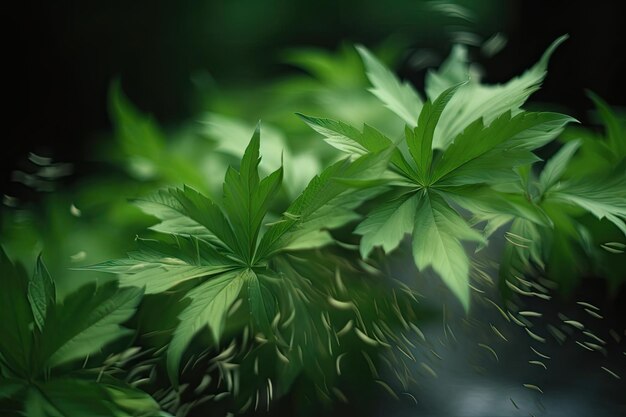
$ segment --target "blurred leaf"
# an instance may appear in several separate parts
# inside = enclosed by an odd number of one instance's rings
[[[472,78],[469,83],[459,89],[441,116],[441,120],[434,134],[433,147],[441,149],[445,149],[464,128],[477,119],[482,117],[486,125],[490,125],[492,121],[505,112],[510,111],[515,115],[531,94],[538,90],[545,76],[549,58],[557,47],[566,40],[568,36],[562,36],[552,43],[537,64],[520,76],[502,85],[482,85],[476,77]],[[452,57],[447,60],[441,73],[431,72],[430,81],[436,80],[436,87],[426,86],[427,91],[437,92],[443,88],[451,88],[453,82],[457,82],[461,73],[470,74],[469,68],[464,60],[465,55],[455,48]]]
[[[377,97],[392,111],[399,116],[408,124],[412,126],[417,125],[417,118],[420,113],[422,105],[422,99],[409,83],[403,83],[363,46],[357,46],[357,50],[361,56],[365,65],[368,78],[373,86],[370,91]]]
[[[622,175],[613,179],[592,179],[576,181],[571,181],[562,185],[548,194],[548,198],[564,201],[581,207],[590,212],[600,220],[606,218],[614,224],[626,235],[626,175]]]
[[[581,145],[581,141],[571,141],[564,145],[546,164],[540,175],[539,183],[544,193],[552,187],[560,180],[571,158]]]

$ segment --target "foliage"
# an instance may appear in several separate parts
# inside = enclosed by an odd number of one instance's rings
[[[469,78],[469,69],[463,48],[456,47],[439,72],[429,72],[426,82],[428,100],[423,104],[419,95],[407,84],[402,84],[367,50],[360,48],[375,95],[407,123],[403,140],[397,142],[366,125],[362,132],[341,122],[303,116],[304,120],[325,137],[328,143],[349,154],[367,154],[393,145],[397,146],[391,158],[390,172],[394,177],[383,182],[393,187],[389,202],[375,208],[357,228],[355,233],[362,234],[361,253],[366,258],[374,246],[382,246],[386,253],[396,248],[407,232],[413,235],[413,255],[415,263],[421,271],[431,265],[467,309],[470,295],[469,282],[470,261],[461,241],[473,242],[485,246],[487,236],[468,225],[453,203],[476,215],[472,205],[481,205],[482,209],[545,224],[545,215],[533,204],[522,198],[512,198],[494,189],[515,182],[516,170],[537,160],[532,151],[544,145],[558,135],[571,118],[557,113],[539,113],[523,111],[519,108],[543,80],[549,55],[566,38],[560,38],[548,50],[537,64],[521,76],[502,86],[485,86]]]
[[[134,314],[143,292],[140,288],[118,289],[114,283],[98,287],[90,283],[61,301],[57,300],[54,282],[39,257],[33,276],[28,278],[21,264],[13,264],[0,248],[0,267],[3,290],[0,294],[1,321],[0,360],[0,398],[13,400],[1,409],[7,413],[22,410],[27,416],[72,416],[76,415],[121,416],[158,415],[158,404],[148,395],[115,378],[103,369],[89,366],[91,355],[96,357],[115,340],[132,334],[131,330],[120,326]]]
[[[373,378],[388,391],[406,391],[415,380],[405,361],[417,362],[413,349],[425,338],[418,325],[430,318],[413,285],[396,281],[386,267],[391,252],[402,251],[406,235],[419,281],[432,268],[468,313],[472,296],[472,273],[487,255],[482,250],[503,233],[506,241],[498,267],[504,290],[520,290],[511,283],[523,275],[544,274],[568,290],[583,273],[597,273],[619,286],[626,228],[625,121],[591,93],[606,130],[605,137],[579,127],[565,127],[575,119],[559,113],[526,111],[522,106],[545,79],[548,59],[564,38],[557,39],[533,67],[503,85],[484,85],[470,64],[466,47],[456,45],[441,67],[426,74],[424,95],[402,81],[365,47],[345,48],[333,55],[311,50],[291,51],[285,59],[314,75],[293,77],[249,95],[259,100],[271,123],[258,127],[248,142],[250,113],[259,114],[259,107],[232,109],[240,95],[218,97],[201,124],[170,132],[132,105],[115,82],[111,88],[110,109],[115,128],[114,165],[121,180],[89,185],[44,207],[50,220],[3,232],[14,252],[38,250],[32,242],[44,235],[46,251],[67,260],[66,236],[80,236],[93,246],[71,266],[122,255],[128,236],[139,232],[135,250],[124,257],[70,270],[74,286],[87,270],[116,275],[114,280],[93,273],[92,282],[75,289],[51,278],[39,257],[31,279],[2,252],[0,397],[9,403],[3,410],[21,410],[28,415],[164,415],[162,409],[182,416],[209,399],[235,414],[267,406],[275,399],[299,390],[326,403],[361,394],[362,381]],[[92,224],[74,207],[75,198],[101,199],[115,190],[105,209],[92,212]],[[538,171],[539,154],[558,137],[565,143]],[[153,354],[148,362],[123,352],[131,340]],[[285,108],[318,115],[297,118],[285,117]],[[381,379],[380,366],[388,366],[392,387]],[[148,369],[139,391],[133,379]],[[144,213],[128,207],[123,195],[133,195],[133,205]],[[342,155],[322,145],[319,135]]]

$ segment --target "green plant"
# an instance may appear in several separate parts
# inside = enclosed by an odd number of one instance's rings
[[[379,315],[372,314],[372,303],[365,290],[370,285],[381,287],[375,278],[370,283],[357,281],[348,292],[342,280],[362,268],[345,265],[331,253],[315,251],[333,242],[329,231],[355,219],[353,209],[374,193],[371,189],[353,189],[349,184],[355,181],[367,182],[384,170],[389,153],[385,151],[365,156],[351,162],[347,159],[335,163],[313,179],[301,194],[280,217],[269,224],[265,223],[267,211],[280,187],[282,168],[261,179],[258,173],[260,134],[258,127],[241,161],[239,172],[229,167],[224,182],[224,196],[221,206],[190,188],[165,190],[149,198],[136,201],[137,206],[162,220],[153,229],[171,236],[172,244],[154,240],[140,240],[140,250],[127,259],[115,260],[85,268],[119,274],[121,286],[145,287],[146,294],[182,291],[189,304],[178,315],[179,321],[167,351],[168,375],[177,384],[180,359],[197,332],[208,325],[211,330],[213,346],[219,346],[226,317],[238,298],[245,298],[250,317],[234,330],[240,332],[252,322],[251,332],[264,342],[274,344],[277,354],[290,364],[282,373],[278,389],[285,390],[296,375],[322,360],[333,365],[341,350],[336,334],[340,329],[353,330],[364,345],[378,345],[377,337],[400,339],[390,326],[390,313],[384,313],[394,304],[384,298],[376,308]],[[384,323],[379,336],[368,336],[377,320]],[[339,315],[328,313],[329,307],[338,310]],[[415,298],[409,289],[403,288],[408,297]],[[324,379],[324,373],[314,379]]]
[[[184,131],[176,143],[187,143],[178,152],[154,121],[137,111],[114,85],[110,96],[122,164],[133,177],[124,184],[141,189],[133,204],[156,221],[136,242],[138,249],[125,257],[75,269],[116,274],[121,290],[113,283],[86,286],[58,301],[51,281],[40,262],[31,281],[4,256],[2,265],[8,272],[4,317],[18,310],[17,320],[3,322],[3,332],[22,338],[2,342],[2,397],[25,401],[26,412],[44,415],[60,414],[42,395],[58,386],[92,398],[87,405],[68,398],[67,405],[97,407],[88,413],[157,413],[156,401],[122,383],[147,366],[140,361],[116,370],[124,377],[114,380],[104,359],[94,368],[77,368],[78,362],[94,364],[96,351],[113,347],[110,342],[124,335],[118,326],[133,316],[134,342],[164,361],[166,378],[160,379],[161,367],[153,362],[143,388],[168,412],[184,415],[210,398],[217,404],[227,397],[224,411],[239,413],[269,405],[274,398],[300,391],[311,403],[318,399],[328,403],[362,393],[357,382],[372,378],[390,392],[407,391],[415,378],[406,362],[417,362],[414,347],[425,340],[419,326],[430,317],[413,286],[393,279],[386,260],[410,234],[412,259],[421,278],[429,267],[440,277],[468,313],[472,296],[472,271],[487,256],[483,250],[499,232],[507,239],[498,267],[504,290],[531,293],[534,283],[520,277],[540,272],[562,283],[570,272],[562,267],[581,250],[594,263],[623,251],[626,213],[623,124],[600,99],[594,98],[607,127],[607,139],[596,140],[595,135],[562,133],[572,117],[557,113],[525,111],[522,106],[545,78],[548,59],[565,37],[554,42],[536,65],[504,85],[484,85],[474,73],[464,48],[457,45],[439,70],[428,72],[425,82],[426,101],[363,47],[358,47],[374,94],[387,109],[352,90],[360,88],[363,74],[338,95],[316,85],[315,94],[338,101],[344,92],[366,108],[364,128],[322,117],[298,116],[344,155],[306,183],[310,172],[295,165],[308,161],[315,167],[337,160],[337,155],[312,144],[315,154],[306,156],[301,148],[282,152],[284,132],[297,130],[290,124],[277,121],[278,129],[257,129],[241,154],[247,129],[241,120],[210,114],[207,127],[198,129],[213,141]],[[355,52],[346,52],[335,61],[309,53],[291,58],[309,65],[334,88],[354,78]],[[111,332],[103,333],[89,324],[94,313],[117,302],[126,305],[123,312],[104,319]],[[535,153],[561,135],[567,143],[538,171],[533,168],[541,160]],[[63,347],[78,334],[78,348],[60,362],[47,346]],[[220,199],[214,171],[223,166],[226,171]],[[141,230],[148,220],[135,214],[130,224]],[[380,366],[387,366],[395,377],[383,380]],[[311,112],[330,112],[332,106],[310,106]],[[261,150],[266,142],[265,155],[272,163],[261,165]],[[338,108],[337,114],[355,118],[357,113]],[[83,319],[73,323],[67,318],[71,310]],[[611,278],[605,265],[597,268]],[[145,191],[170,186],[153,194]]]
[[[387,253],[396,248],[407,233],[413,234],[413,255],[416,266],[422,270],[430,266],[438,273],[467,309],[470,305],[469,260],[461,241],[473,241],[484,247],[487,235],[468,225],[459,212],[450,205],[455,203],[474,214],[478,212],[473,206],[478,205],[484,211],[499,213],[499,226],[517,217],[541,224],[546,224],[546,217],[531,200],[497,191],[494,187],[516,182],[517,170],[538,160],[532,151],[544,145],[558,135],[571,118],[557,113],[536,113],[519,109],[544,78],[548,57],[565,38],[560,38],[547,51],[537,65],[519,77],[502,86],[485,86],[474,80],[466,80],[470,72],[463,49],[455,48],[438,73],[428,73],[426,89],[429,100],[423,104],[419,95],[407,84],[403,84],[365,49],[360,49],[373,86],[372,91],[390,109],[407,123],[403,141],[396,142],[366,125],[363,132],[341,122],[302,116],[309,125],[326,137],[327,142],[341,150],[353,154],[364,154],[396,145],[391,161],[390,174],[396,177],[380,181],[393,189],[386,197],[387,202],[374,209],[355,231],[362,236],[360,246],[362,256],[367,257],[374,246],[382,246]]]
[[[147,394],[114,377],[114,368],[107,370],[104,364],[93,365],[94,361],[91,357],[97,357],[115,340],[132,334],[131,330],[121,327],[134,313],[144,291],[137,288],[118,289],[115,283],[98,286],[90,284],[69,295],[61,302],[57,300],[54,282],[39,257],[33,274],[29,279],[20,263],[14,266],[0,247],[0,265],[2,289],[0,293],[0,332],[3,336],[0,340],[0,400],[12,399],[13,403],[3,406],[0,410],[7,413],[22,409],[27,416],[60,416],[79,415],[102,416],[153,416],[159,413],[157,403]]]

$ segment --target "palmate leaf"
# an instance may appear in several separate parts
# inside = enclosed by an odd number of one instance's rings
[[[55,305],[50,309],[42,331],[40,360],[42,366],[52,367],[85,357],[101,350],[105,345],[130,332],[120,326],[132,316],[143,294],[143,289],[139,288],[118,289],[116,283],[108,283],[103,285],[88,284],[66,297],[63,303]]]
[[[423,192],[418,204],[413,231],[413,257],[418,268],[424,269],[430,266],[434,269],[461,302],[465,309],[469,309],[469,259],[461,243],[462,240],[484,243],[484,238],[480,233],[468,226],[466,222],[439,196],[435,193]]]
[[[138,288],[119,290],[113,282],[98,287],[94,284],[87,285],[65,297],[62,304],[56,301],[54,282],[48,273],[40,255],[32,279],[27,282],[21,266],[13,266],[0,247],[0,269],[3,280],[3,290],[0,294],[0,309],[4,308],[0,322],[0,399],[11,399],[10,408],[0,407],[6,412],[31,416],[60,417],[81,415],[100,416],[122,416],[157,415],[159,408],[157,403],[148,395],[113,378],[88,371],[75,371],[84,366],[89,356],[101,350],[112,341],[131,332],[119,326],[133,314],[142,294],[142,290]],[[73,370],[67,364],[74,361],[81,363]],[[52,373],[49,368],[67,365]]]
[[[537,203],[530,201],[523,195],[510,192],[510,187],[507,183],[507,192],[499,192],[490,187],[484,185],[460,187],[446,189],[445,198],[466,210],[473,215],[474,223],[487,222],[484,231],[486,237],[490,236],[495,230],[517,218],[523,218],[540,226],[549,228],[553,226],[552,221]]]
[[[383,136],[371,134],[366,128],[361,132],[346,124],[325,119],[303,118],[311,127],[326,137],[332,145],[347,153],[360,155],[389,144],[397,145],[391,158],[391,170],[404,177],[402,183],[387,180],[386,184],[404,195],[400,200],[384,204],[369,214],[367,219],[358,226],[356,232],[362,235],[361,252],[365,257],[376,245],[388,252],[396,247],[406,233],[413,233],[414,259],[420,270],[431,265],[467,308],[469,260],[460,242],[465,239],[485,244],[485,240],[480,233],[472,229],[445,201],[443,197],[469,209],[475,220],[488,221],[485,230],[488,234],[519,216],[539,225],[551,225],[551,221],[539,207],[505,193],[496,192],[489,187],[505,184],[515,184],[518,180],[518,170],[539,160],[532,152],[555,138],[572,118],[561,114],[525,112],[519,108],[540,85],[544,77],[549,56],[566,37],[556,40],[537,64],[523,75],[502,86],[484,86],[476,79],[466,80],[471,76],[465,50],[458,46],[439,71],[429,73],[427,83],[428,101],[424,104],[409,93],[410,87],[402,88],[398,80],[364,48],[360,50],[376,95],[408,123],[405,132],[406,148],[412,160],[407,162],[400,149],[406,149]],[[439,244],[435,248],[421,245],[416,231],[436,237]],[[427,200],[427,204],[411,197],[410,189]],[[470,196],[472,186],[481,189],[480,195]],[[460,235],[452,232],[452,224],[461,229]],[[452,217],[445,223],[442,212]],[[385,184],[382,177],[376,184]],[[407,110],[420,108],[417,113]]]
[[[178,371],[180,360],[187,346],[197,332],[208,325],[212,333],[215,342],[219,342],[227,311],[236,299],[244,283],[252,273],[248,268],[229,272],[204,282],[188,292],[186,296],[192,301],[179,316],[180,322],[175,331],[167,352],[167,367],[170,378],[175,383],[178,379]]]
[[[410,84],[402,82],[363,46],[357,46],[357,50],[361,56],[363,60],[368,78],[373,86],[370,91],[375,95],[392,111],[403,119],[408,125],[415,126],[417,123],[417,116],[419,115],[422,105],[422,99]]]
[[[430,71],[426,79],[426,89],[429,100],[433,101],[446,90],[470,78],[470,82],[461,87],[443,114],[434,134],[433,146],[438,149],[445,149],[464,128],[477,119],[482,117],[487,125],[501,114],[510,111],[514,114],[518,113],[520,108],[532,93],[536,91],[545,77],[548,60],[554,51],[568,36],[562,36],[552,43],[537,64],[520,76],[502,85],[482,85],[477,78],[471,78],[471,72],[468,64],[466,51],[460,46],[454,47],[450,56],[444,63],[438,72]],[[373,86],[372,92],[388,107],[398,115],[412,128],[418,125],[418,118],[422,105],[422,100],[409,84],[401,84],[398,79],[363,47],[358,47],[368,72],[368,77]]]
[[[196,333],[207,327],[217,344],[224,329],[226,313],[246,284],[250,314],[257,329],[272,336],[269,321],[275,306],[275,295],[263,282],[275,280],[281,273],[273,269],[275,256],[283,253],[320,247],[334,241],[328,230],[359,218],[353,210],[365,200],[381,192],[381,187],[354,187],[347,182],[369,183],[379,178],[386,169],[393,148],[389,147],[354,159],[339,161],[314,178],[278,221],[268,225],[265,231],[261,226],[269,205],[278,189],[282,175],[281,169],[261,180],[258,173],[260,134],[258,129],[254,134],[241,162],[239,171],[229,168],[224,185],[224,199],[222,207],[196,191],[188,188],[167,190],[155,196],[140,201],[139,205],[151,213],[167,221],[189,219],[188,224],[200,232],[186,238],[177,233],[172,236],[173,244],[139,239],[140,250],[130,254],[128,259],[110,261],[86,268],[121,274],[120,280],[124,286],[145,286],[148,293],[160,293],[186,281],[194,288],[186,292],[185,297],[190,302],[178,316],[179,322],[168,348],[167,359],[168,373],[173,382],[177,382],[178,368],[182,355]]]
[[[134,204],[147,213],[161,219],[162,223],[151,228],[159,232],[183,235],[190,235],[209,240],[215,244],[232,252],[237,252],[239,248],[237,241],[231,226],[221,208],[210,199],[187,185],[182,188],[171,188],[160,191],[153,195],[134,200]]]
[[[182,206],[186,216],[203,226],[213,234],[227,249],[233,253],[240,253],[240,247],[236,236],[229,221],[219,206],[210,199],[192,188],[185,186],[181,189],[170,189],[169,192]]]

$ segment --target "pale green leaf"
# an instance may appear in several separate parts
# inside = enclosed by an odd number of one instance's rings
[[[372,249],[376,246],[381,246],[386,253],[389,253],[397,247],[405,235],[413,230],[414,218],[418,200],[418,196],[414,194],[407,194],[397,199],[381,205],[370,212],[365,220],[356,228],[355,233],[362,235],[360,246],[360,250],[362,258],[367,258]]]
[[[490,124],[494,119],[505,112],[510,111],[515,115],[531,94],[538,90],[545,76],[549,58],[554,51],[568,36],[564,36],[554,41],[537,64],[523,74],[502,85],[481,85],[478,79],[474,79],[464,86],[460,88],[443,113],[434,135],[433,147],[444,150],[454,139],[460,133],[472,122],[482,117],[486,125]],[[457,59],[455,65],[460,67],[461,61]],[[462,71],[456,68],[457,73]]]
[[[392,111],[400,117],[408,124],[412,126],[416,126],[418,117],[423,103],[421,98],[411,85],[405,82],[401,82],[399,79],[363,46],[357,46],[357,49],[363,60],[366,70],[368,78],[372,85],[371,92],[377,97]]]
[[[466,310],[469,308],[469,259],[461,243],[462,239],[484,243],[484,238],[478,232],[470,228],[464,220],[440,197],[434,194],[425,192],[420,199],[416,213],[412,239],[413,239],[413,256],[417,267],[422,270],[430,266],[441,278],[459,300]]]
[[[568,203],[576,205],[588,211],[601,220],[605,218],[615,224],[626,236],[626,176],[623,175],[614,179],[582,179],[578,181],[572,181],[565,183],[547,194],[546,198],[564,201]]]
[[[358,156],[363,155],[369,152],[378,152],[395,145],[390,139],[375,129],[367,125],[364,125],[363,132],[345,123],[328,119],[312,117],[298,114],[312,129],[324,136],[327,143],[341,151],[353,156]],[[390,161],[394,166],[398,168],[405,176],[410,178],[415,176],[414,170],[405,159],[399,149],[393,149]]]
[[[437,71],[431,69],[427,73],[425,79],[425,86],[426,94],[429,100],[433,101],[442,93],[447,89],[453,86],[463,82],[470,78],[469,60],[468,60],[466,47],[462,45],[454,45],[449,56],[441,65]]]
[[[201,238],[217,240],[214,234],[202,225],[188,216],[183,206],[177,199],[171,190],[167,189],[131,201],[138,207],[147,214],[151,215],[161,220],[161,222],[149,228],[161,233],[182,235],[183,236],[196,236]]]

